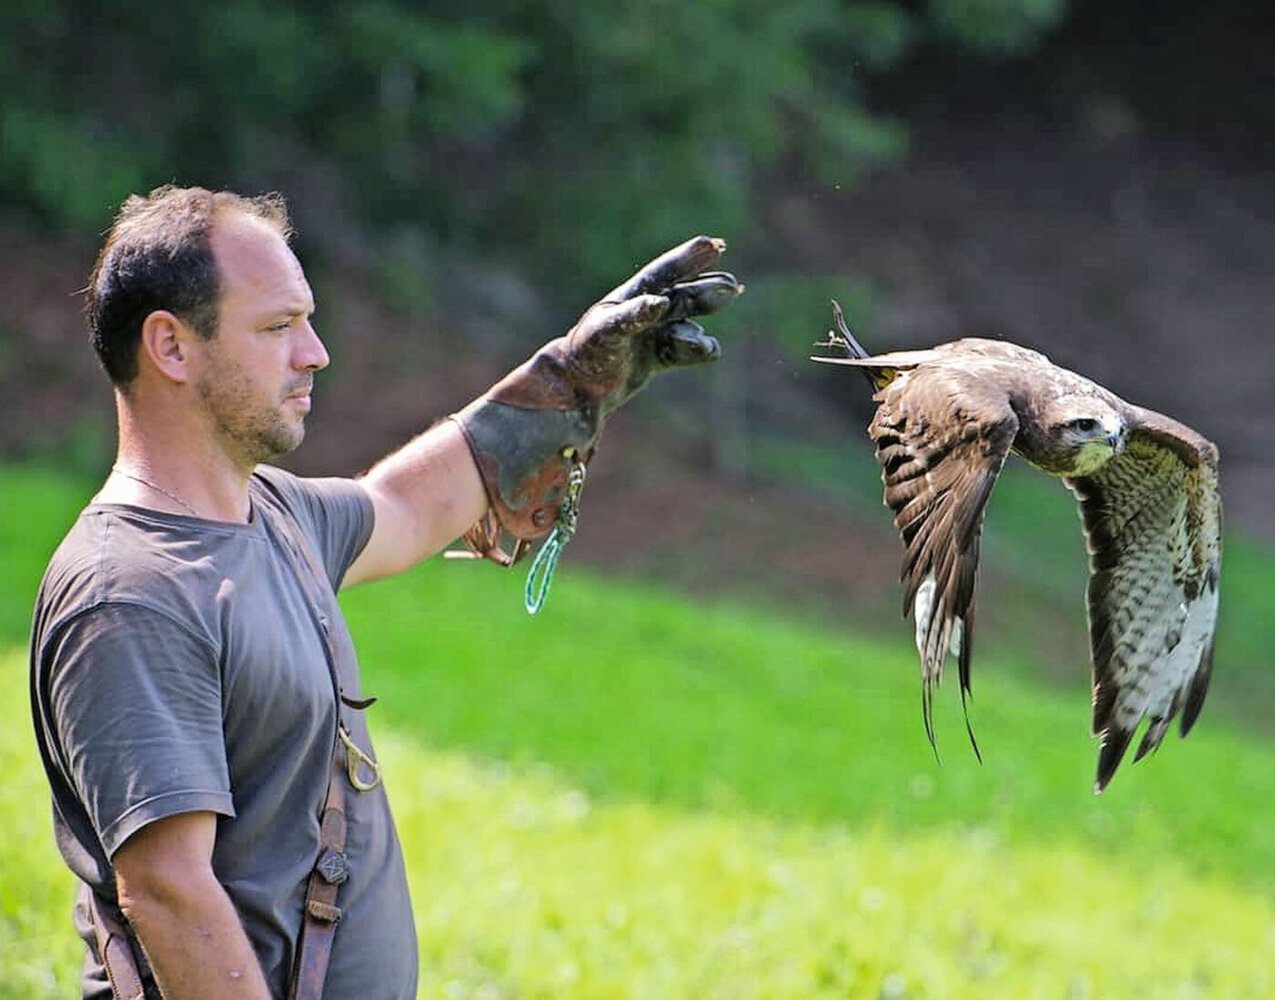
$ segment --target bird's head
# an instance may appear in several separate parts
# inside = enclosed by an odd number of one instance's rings
[[[1123,451],[1126,439],[1126,427],[1122,416],[1117,409],[1102,399],[1088,395],[1061,396],[1048,407],[1044,421],[1058,474],[1073,476],[1085,476],[1095,472]]]

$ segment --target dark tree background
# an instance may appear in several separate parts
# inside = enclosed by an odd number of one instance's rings
[[[479,389],[647,256],[699,230],[725,234],[750,294],[716,325],[733,345],[712,376],[662,384],[645,410],[695,463],[735,477],[763,476],[773,440],[834,446],[867,405],[801,360],[828,324],[828,297],[841,298],[868,344],[927,343],[975,332],[1011,337],[1198,425],[1225,445],[1231,512],[1274,537],[1275,460],[1268,456],[1274,370],[1269,260],[1275,259],[1275,204],[1268,190],[1275,111],[1271,17],[1259,4],[1109,0],[712,0],[596,6],[563,0],[309,0],[238,0],[202,6],[14,0],[0,8],[0,255],[10,279],[0,307],[0,388],[9,404],[0,454],[58,454],[94,467],[109,450],[109,398],[82,345],[76,295],[101,233],[125,195],[170,181],[287,193],[300,227],[300,250],[320,291],[320,320],[336,359],[301,462],[349,471]]]

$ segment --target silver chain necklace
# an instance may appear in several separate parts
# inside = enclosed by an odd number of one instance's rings
[[[112,472],[134,481],[156,492],[165,496],[182,507],[196,518],[202,518],[198,511],[179,496],[148,480],[124,470],[117,465],[113,465]]]

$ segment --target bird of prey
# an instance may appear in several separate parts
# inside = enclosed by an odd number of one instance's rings
[[[1185,737],[1200,714],[1210,677],[1217,609],[1221,542],[1221,512],[1216,445],[1174,419],[1128,403],[1096,383],[1050,362],[1044,354],[1002,341],[968,338],[930,348],[870,356],[849,332],[838,304],[833,303],[836,328],[820,346],[840,349],[847,356],[812,359],[857,368],[874,387],[877,407],[868,430],[882,471],[885,498],[904,543],[904,615],[912,614],[921,663],[923,716],[933,746],[932,694],[950,650],[958,662],[963,704],[969,692],[979,544],[987,499],[1010,452],[1041,471],[1061,478],[1077,498],[1089,553],[1088,614],[1092,663],[1093,735],[1101,740],[1094,793],[1107,787],[1142,720],[1150,720],[1134,760],[1158,748],[1173,718],[1181,712],[1180,733]]]

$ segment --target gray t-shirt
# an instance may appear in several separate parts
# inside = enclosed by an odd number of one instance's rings
[[[219,816],[212,866],[239,913],[274,993],[282,998],[293,963],[307,877],[316,857],[337,721],[336,701],[320,628],[328,631],[346,696],[360,698],[357,658],[334,593],[372,532],[373,510],[364,490],[347,479],[304,480],[265,466],[252,478],[250,523],[230,524],[116,504],[92,504],[81,515],[50,561],[37,601],[31,647],[32,700],[38,741],[52,789],[55,833],[64,860],[85,886],[116,899],[111,857],[132,833],[161,817],[206,810]],[[401,851],[383,788],[346,794],[350,879],[341,886],[342,919],[337,927],[325,994],[329,1000],[408,1000],[416,995],[416,940]],[[85,999],[111,996],[80,902],[76,922],[88,945],[83,991]],[[357,745],[372,750],[362,712],[346,711]]]

